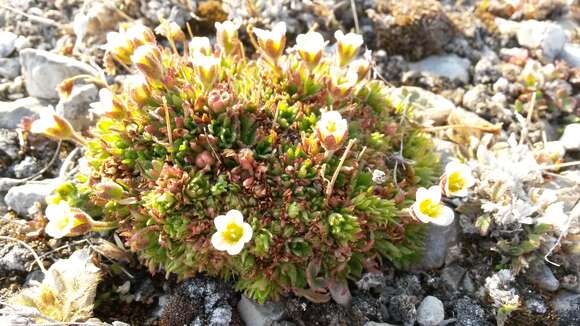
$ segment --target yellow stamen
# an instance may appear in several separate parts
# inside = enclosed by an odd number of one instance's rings
[[[460,172],[454,172],[449,175],[447,181],[448,183],[448,187],[449,191],[453,192],[457,192],[465,188],[465,180],[462,176]]]
[[[419,210],[424,214],[432,218],[436,218],[440,216],[442,208],[442,207],[439,203],[435,203],[430,199],[426,199],[421,202],[419,206]]]
[[[230,223],[230,225],[229,223],[223,232],[222,231],[222,236],[225,241],[231,244],[235,243],[239,241],[243,235],[243,230],[242,226],[235,223]]]

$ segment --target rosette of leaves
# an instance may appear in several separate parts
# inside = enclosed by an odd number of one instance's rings
[[[243,46],[232,33],[227,45],[218,33],[219,47],[191,47],[183,54],[174,47],[165,48],[152,41],[135,50],[131,60],[141,77],[141,83],[130,83],[115,94],[88,140],[86,155],[91,170],[57,195],[79,207],[90,208],[92,213],[119,222],[118,232],[152,272],[175,273],[184,278],[200,273],[236,280],[237,288],[260,302],[292,292],[315,301],[326,301],[333,297],[340,302],[348,292],[347,281],[377,268],[385,259],[397,266],[409,264],[420,256],[424,227],[406,213],[418,186],[431,186],[439,170],[430,140],[404,119],[404,108],[391,106],[385,95],[386,86],[380,81],[367,79],[368,67],[353,76],[352,64],[338,63],[335,52],[325,51],[316,62],[305,62],[295,50],[273,59],[262,47],[256,58],[244,56]],[[253,238],[237,256],[213,248],[210,239],[215,230],[214,217],[234,209],[240,211],[253,230]],[[344,139],[322,139],[317,124],[326,111],[336,111],[349,124]],[[384,172],[380,181],[372,177],[375,170]]]

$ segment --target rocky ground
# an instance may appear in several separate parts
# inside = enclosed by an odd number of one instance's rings
[[[103,322],[115,325],[316,325],[580,325],[580,170],[575,163],[580,159],[580,2],[576,0],[441,0],[409,0],[305,1],[283,0],[236,1],[142,0],[5,0],[0,5],[0,308],[8,297],[44,278],[33,254],[34,250],[43,269],[83,248],[90,248],[92,261],[104,275],[96,290],[93,323]],[[330,40],[335,29],[356,30],[363,34],[374,61],[373,75],[392,85],[392,100],[402,102],[409,94],[415,103],[415,122],[432,134],[443,162],[458,156],[466,158],[478,176],[478,186],[466,200],[450,202],[456,208],[456,222],[448,227],[430,226],[423,260],[404,271],[385,264],[378,273],[370,273],[350,284],[354,300],[349,308],[334,303],[316,304],[294,297],[284,298],[281,302],[258,305],[236,292],[229,284],[204,277],[179,282],[171,275],[152,275],[125,251],[118,236],[97,234],[61,241],[42,236],[44,198],[54,190],[58,180],[74,174],[79,154],[72,144],[59,144],[39,136],[25,135],[18,126],[28,118],[53,109],[68,118],[77,130],[86,130],[94,123],[88,105],[98,100],[98,87],[92,84],[76,84],[68,98],[61,99],[56,89],[60,81],[78,74],[96,74],[102,65],[106,32],[115,30],[120,22],[139,20],[154,27],[163,16],[185,27],[186,22],[196,35],[213,35],[213,22],[229,18],[264,27],[282,20],[288,24],[289,40],[314,26]],[[556,237],[533,233],[525,220],[528,216],[553,216],[537,206],[532,192],[549,189],[567,219]],[[489,188],[499,180],[511,188],[509,202],[500,199]],[[27,316],[4,307],[0,315],[19,315],[24,322]]]

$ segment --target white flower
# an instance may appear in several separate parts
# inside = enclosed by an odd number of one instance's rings
[[[130,58],[134,50],[134,46],[128,36],[126,32],[109,32],[106,36],[107,42],[103,47],[106,51],[110,53],[118,60],[126,64],[130,64],[131,60]]]
[[[99,90],[99,102],[94,102],[88,105],[92,108],[89,111],[99,116],[102,116],[112,112],[113,104],[113,95],[111,91],[107,88],[103,88]]]
[[[126,30],[126,37],[132,42],[134,46],[139,46],[147,43],[151,43],[155,42],[155,37],[151,29],[141,24],[135,24],[131,26]]]
[[[341,66],[348,64],[356,55],[359,49],[364,42],[362,35],[357,34],[351,32],[345,35],[342,31],[337,30],[334,35],[337,41],[337,52],[339,64]]]
[[[225,52],[227,54],[233,52],[238,44],[238,30],[240,26],[239,22],[235,23],[231,21],[226,21],[222,22],[215,22],[216,34],[216,38],[219,45]]]
[[[348,124],[347,120],[342,118],[341,114],[337,111],[327,111],[322,113],[321,118],[316,125],[316,131],[323,147],[327,150],[332,151],[338,149],[347,137],[348,131]]]
[[[320,62],[326,43],[323,37],[320,33],[311,31],[305,34],[299,34],[296,39],[296,48],[301,58],[308,64],[312,66],[316,66]]]
[[[442,190],[445,195],[449,197],[453,196],[460,197],[465,197],[468,193],[468,189],[475,184],[475,180],[473,176],[470,167],[464,164],[454,161],[447,163],[445,168],[445,172],[441,179]]]
[[[568,222],[570,217],[564,213],[564,202],[557,202],[548,206],[545,211],[543,215],[535,220],[536,224],[547,224],[552,225],[560,232],[566,232],[568,226]]]
[[[277,59],[282,55],[286,42],[286,24],[283,22],[279,22],[281,23],[276,24],[271,31],[255,28],[254,27],[254,31],[258,39],[259,46],[263,50],[265,54],[273,60]]]
[[[80,235],[74,229],[84,224],[88,224],[88,219],[85,213],[77,209],[71,208],[66,201],[62,200],[57,204],[49,204],[45,211],[45,216],[49,221],[45,228],[45,233],[50,236],[57,239],[62,237]]]
[[[55,113],[42,113],[39,118],[33,121],[30,127],[30,132],[37,134],[43,134],[50,137],[57,139],[63,140],[67,140],[72,139],[75,134],[74,130],[72,126],[66,119],[59,115]]]
[[[220,60],[212,56],[207,56],[201,55],[194,58],[194,65],[196,66],[199,79],[204,84],[206,88],[209,88],[216,80],[219,76],[219,72]]]
[[[441,203],[441,192],[440,187],[434,186],[427,189],[422,187],[417,190],[415,203],[411,206],[411,214],[422,222],[426,223],[430,222],[435,224],[444,226],[452,223],[454,218],[454,213],[452,209],[446,206]]]
[[[241,212],[237,210],[230,210],[224,215],[217,216],[214,220],[217,232],[212,235],[211,242],[215,249],[221,251],[226,251],[230,255],[236,255],[240,253],[246,243],[252,239],[253,231],[251,226],[243,221],[243,216]]]
[[[212,50],[209,38],[205,37],[193,37],[189,43],[189,52],[190,56],[196,56],[202,54],[200,55],[209,56],[212,52]]]

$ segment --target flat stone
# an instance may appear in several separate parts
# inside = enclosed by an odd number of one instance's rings
[[[566,150],[575,151],[580,151],[580,123],[574,123],[566,126],[562,135],[560,142],[565,146]]]
[[[45,198],[52,193],[61,182],[59,179],[46,179],[48,180],[36,181],[31,181],[21,185],[12,187],[7,193],[4,198],[4,200],[9,207],[21,216],[27,216],[29,209],[33,207],[36,202],[38,202],[42,205],[45,205]]]
[[[413,118],[416,122],[426,126],[441,125],[445,123],[449,114],[457,107],[451,101],[442,96],[433,93],[418,87],[408,86],[402,86],[404,87],[395,88],[388,90],[387,95],[394,106],[401,105],[409,96],[408,100],[413,106]]]
[[[75,130],[81,130],[93,125],[94,119],[91,119],[91,115],[89,111],[90,106],[88,105],[98,100],[98,90],[96,86],[92,84],[86,85],[75,85],[70,95],[66,98],[60,100],[56,107],[56,112],[68,120]]]
[[[564,46],[561,53],[560,52],[560,57],[573,67],[580,68],[580,45],[578,44],[568,43],[564,45]]]
[[[3,77],[11,80],[15,78],[20,75],[21,66],[18,58],[0,58],[0,77]]]
[[[12,32],[0,31],[0,58],[8,57],[15,49],[15,43],[18,38],[18,36]]]
[[[426,75],[448,78],[450,80],[458,80],[464,83],[469,83],[469,68],[471,64],[469,60],[458,56],[454,54],[450,54],[448,55],[443,55],[431,56],[417,62],[409,64],[410,70],[419,72]]]
[[[284,314],[284,309],[281,304],[272,302],[267,302],[264,304],[260,304],[248,298],[243,294],[242,297],[238,304],[238,309],[242,319],[247,326],[269,326],[272,322],[281,320]]]
[[[554,310],[558,314],[560,321],[560,325],[580,325],[580,294],[576,294],[565,291],[560,291],[556,297],[552,300],[551,304]]]
[[[36,98],[30,97],[21,99],[11,102],[0,102],[0,128],[9,129],[16,129],[24,117],[32,117],[37,118],[41,112],[48,110],[46,103]]]
[[[444,319],[444,307],[442,302],[437,298],[433,296],[426,296],[423,300],[419,306],[417,312],[417,322],[422,326],[436,326],[440,324]]]
[[[72,58],[41,50],[33,49],[29,49],[20,50],[20,58],[27,91],[32,96],[45,99],[58,99],[57,86],[64,80],[71,77],[82,74],[96,75],[95,69],[88,65]]]
[[[447,251],[451,244],[456,241],[457,233],[457,221],[447,226],[441,226],[429,223],[427,227],[427,234],[424,246],[429,249],[424,251],[423,255],[420,262],[410,267],[411,270],[427,270],[436,269],[442,267],[445,261],[447,255]]]
[[[540,49],[545,58],[552,60],[558,56],[562,50],[567,40],[566,32],[559,25],[549,22],[533,20],[528,20],[520,23],[517,33],[517,37],[519,44],[530,49]]]
[[[26,270],[25,265],[31,255],[29,251],[25,248],[20,245],[15,245],[11,247],[4,244],[3,243],[3,247],[0,251],[0,271],[5,273],[10,272],[25,272]]]
[[[442,272],[441,275],[443,282],[447,285],[453,290],[455,291],[459,289],[461,285],[461,282],[466,272],[464,268],[458,265],[453,264],[453,265],[445,267]]]
[[[527,272],[528,277],[532,283],[536,284],[540,288],[544,290],[552,292],[556,291],[560,287],[560,283],[551,270],[545,263],[541,262],[540,263],[532,264]]]

